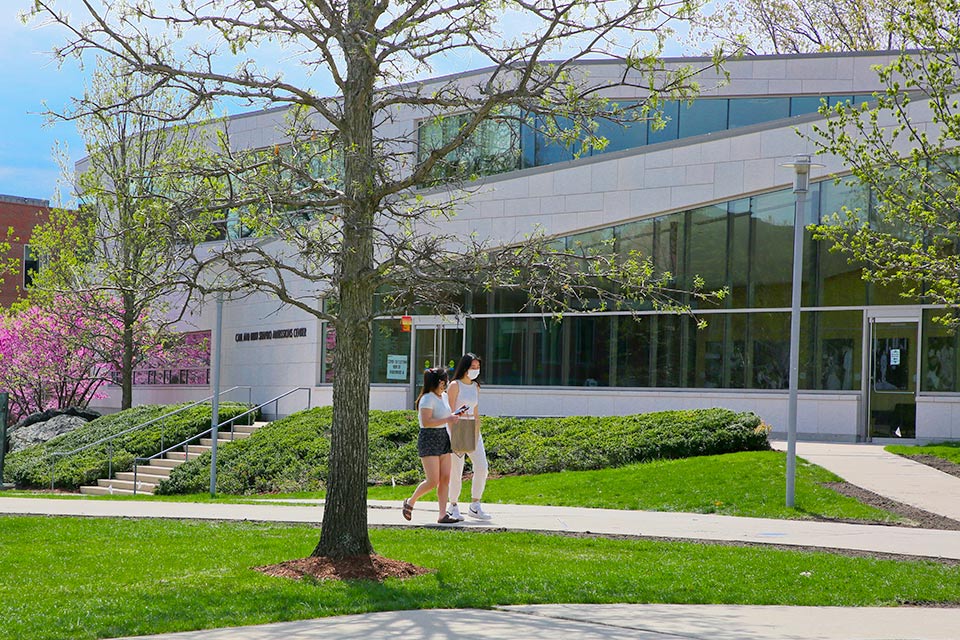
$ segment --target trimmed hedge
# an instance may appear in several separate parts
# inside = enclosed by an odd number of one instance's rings
[[[673,411],[614,417],[582,417],[524,419],[483,417],[484,442],[491,471],[496,474],[534,474],[567,470],[584,470],[620,466],[642,461],[769,449],[768,429],[755,414],[718,409]],[[330,406],[297,413],[266,426],[248,438],[221,447],[218,451],[217,490],[229,494],[246,494],[321,490],[328,474],[329,438],[332,415]],[[396,483],[407,484],[419,481],[423,475],[416,449],[418,425],[414,411],[371,411],[369,434],[369,482],[373,484]],[[158,488],[157,493],[200,493],[209,487],[209,453],[176,468]]]
[[[4,470],[4,479],[21,487],[50,488],[50,453],[75,449],[156,418],[183,405],[143,405],[114,414],[103,416],[71,432],[52,439],[45,443],[16,452],[7,457]],[[159,422],[116,438],[113,442],[113,472],[131,471],[134,458],[152,455],[162,450],[161,437],[165,447],[175,444],[209,428],[211,417],[211,408],[209,404],[193,407]],[[108,475],[109,453],[107,445],[102,444],[70,456],[58,457],[55,466],[55,487],[74,490],[83,485],[92,484]],[[219,416],[222,421],[244,413],[249,407],[240,403],[229,402],[220,404]]]

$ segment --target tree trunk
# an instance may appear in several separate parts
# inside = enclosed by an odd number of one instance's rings
[[[123,297],[123,326],[121,374],[121,387],[122,393],[121,410],[132,408],[133,365],[134,359],[134,333],[133,329],[134,317],[132,296],[125,293]]]
[[[363,31],[358,29],[343,43],[347,61],[347,89],[344,93],[344,126],[341,132],[344,152],[344,189],[349,198],[342,215],[343,235],[339,265],[339,312],[336,324],[337,336],[329,469],[321,536],[313,556],[343,557],[369,554],[373,551],[367,529],[368,427],[372,312],[375,287],[372,277],[374,218],[378,205],[374,180],[376,175],[373,142],[373,93],[376,70],[366,52]],[[351,0],[348,9],[348,23],[355,25],[366,24],[371,9],[368,0]]]

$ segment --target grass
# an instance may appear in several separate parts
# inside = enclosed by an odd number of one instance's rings
[[[250,567],[309,555],[320,534],[314,527],[273,524],[0,516],[0,639],[50,640],[100,638],[263,623],[351,613],[417,608],[488,607],[509,604],[552,603],[704,603],[844,606],[881,606],[909,602],[960,604],[960,568],[927,561],[905,562],[763,548],[568,537],[527,533],[477,533],[428,529],[373,530],[370,535],[379,554],[436,569],[436,573],[406,581],[330,583],[298,582],[264,576]]]
[[[941,458],[955,463],[960,465],[960,442],[946,442],[922,446],[889,445],[885,447],[885,450],[892,453],[905,456],[918,455],[929,455]]]
[[[825,487],[821,483],[839,481],[838,477],[823,469],[799,459],[797,468],[796,509],[785,508],[785,453],[766,451],[706,456],[650,462],[603,470],[553,473],[525,476],[508,476],[489,480],[484,498],[489,503],[529,504],[639,510],[670,511],[790,519],[819,518],[860,520],[874,522],[900,522],[899,516],[868,506]],[[151,499],[196,502],[249,502],[256,497],[220,495],[213,499],[207,493],[178,496],[157,496]],[[370,486],[368,494],[371,499],[400,501],[412,492],[412,486]],[[276,499],[318,499],[324,496],[323,492],[260,495]],[[3,495],[56,495],[6,491]],[[462,497],[466,502],[470,490],[468,480],[464,485]],[[119,496],[104,497],[99,499],[132,499]],[[423,499],[435,500],[433,493]]]

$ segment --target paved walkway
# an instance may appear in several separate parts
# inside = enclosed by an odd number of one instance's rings
[[[401,637],[405,640],[450,637],[477,638],[522,638],[569,635],[580,638],[705,638],[864,639],[898,638],[955,639],[960,633],[960,609],[752,607],[737,606],[629,605],[555,605],[532,607],[505,607],[490,611],[420,611],[388,612],[222,630],[210,630],[154,637],[188,640],[302,640],[325,637],[370,639]],[[960,531],[927,530],[888,526],[746,518],[712,515],[490,504],[486,508],[496,517],[490,522],[468,521],[460,527],[589,533],[832,548],[960,560]],[[798,455],[864,488],[935,513],[960,520],[960,479],[889,454],[874,445],[798,443]],[[317,523],[322,519],[322,504],[219,504],[67,499],[0,498],[0,513],[108,517],[176,518]],[[420,502],[411,523],[402,520],[397,502],[370,501],[367,520],[374,526],[436,526],[436,503]]]

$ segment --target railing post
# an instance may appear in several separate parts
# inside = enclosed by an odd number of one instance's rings
[[[50,486],[51,491],[54,490],[55,462],[55,456],[51,454],[50,459],[50,473],[51,477]]]
[[[138,463],[135,458],[133,472],[134,477],[133,482],[133,496],[137,495],[138,483]]]
[[[108,479],[112,479],[113,477],[112,465],[113,461],[113,445],[112,440],[108,445],[108,453],[109,457],[108,466]]]

